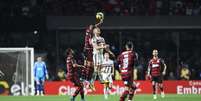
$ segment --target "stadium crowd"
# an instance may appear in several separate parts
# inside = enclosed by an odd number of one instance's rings
[[[71,15],[94,15],[95,12],[100,11],[104,11],[106,15],[120,15],[124,16],[128,15],[141,16],[148,15],[146,16],[165,15],[186,15],[191,16],[191,15],[195,16],[201,14],[201,2],[198,0],[83,0],[67,0],[69,1],[63,0],[59,0],[61,1],[55,0],[48,0],[47,3],[47,9],[48,15],[64,15],[62,16]]]
[[[28,16],[30,17],[39,15],[60,16],[79,16],[81,15],[86,16],[90,16],[94,15],[97,11],[101,11],[103,12],[107,15],[130,16],[148,16],[169,15],[177,15],[182,16],[180,15],[194,16],[201,15],[201,1],[199,0],[21,0],[13,1],[4,0],[0,1],[0,10],[4,15],[13,16]]]

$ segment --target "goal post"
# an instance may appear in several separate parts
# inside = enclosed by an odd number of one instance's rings
[[[13,95],[17,96],[20,95],[26,96],[30,95],[34,95],[34,75],[33,71],[34,65],[34,48],[24,47],[26,48],[0,48],[0,70],[5,74],[3,78],[9,85],[10,90],[10,94]]]

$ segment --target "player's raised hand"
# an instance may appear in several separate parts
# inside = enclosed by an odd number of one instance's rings
[[[164,71],[163,70],[162,75],[165,75],[167,73]]]

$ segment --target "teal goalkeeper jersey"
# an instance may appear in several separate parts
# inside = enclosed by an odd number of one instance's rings
[[[34,67],[34,77],[37,78],[41,78],[45,77],[47,73],[46,64],[43,62],[35,62]]]

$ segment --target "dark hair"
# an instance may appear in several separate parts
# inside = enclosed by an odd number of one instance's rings
[[[130,41],[128,41],[125,46],[126,46],[130,49],[134,48],[133,47],[133,43]]]
[[[66,55],[67,55],[71,54],[73,50],[71,48],[67,48],[69,49],[66,49]]]

